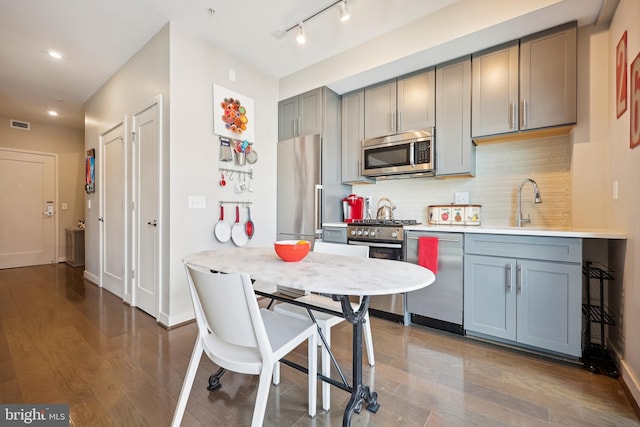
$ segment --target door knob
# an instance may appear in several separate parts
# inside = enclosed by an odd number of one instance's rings
[[[149,222],[146,224],[154,226],[155,227],[157,226],[157,222],[158,221],[154,220]]]

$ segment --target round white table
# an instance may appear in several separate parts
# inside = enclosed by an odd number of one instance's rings
[[[374,413],[378,411],[377,393],[370,390],[369,386],[362,384],[362,320],[368,308],[370,296],[401,293],[423,288],[434,282],[435,276],[431,271],[418,265],[397,261],[372,258],[352,257],[314,252],[310,252],[304,259],[298,262],[284,262],[276,254],[273,248],[257,247],[225,247],[192,254],[183,258],[184,263],[219,272],[248,274],[252,279],[276,284],[308,292],[331,294],[341,302],[344,318],[353,325],[353,372],[352,387],[348,388],[352,395],[343,415],[343,426],[349,426],[353,412],[359,413],[363,402],[367,401],[367,410]],[[349,301],[349,296],[363,296],[359,309],[354,312]]]

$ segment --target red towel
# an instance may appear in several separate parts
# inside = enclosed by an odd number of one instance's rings
[[[418,264],[430,270],[435,274],[437,274],[438,255],[438,237],[418,237]]]

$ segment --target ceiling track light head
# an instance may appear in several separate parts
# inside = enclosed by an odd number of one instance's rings
[[[298,33],[296,36],[296,41],[300,44],[304,44],[306,41],[306,34],[303,21],[300,21],[298,25],[299,31],[298,29]]]
[[[350,9],[346,0],[342,0],[340,3],[340,19],[343,23],[344,22],[349,20],[351,16]]]
[[[349,20],[351,15],[347,0],[338,0],[331,3],[320,10],[301,20],[296,24],[291,25],[283,30],[279,30],[271,34],[276,38],[279,39],[283,38],[285,34],[297,28],[298,30],[296,37],[297,42],[303,45],[306,41],[306,32],[304,28],[304,23],[313,18],[321,14],[327,10],[339,4],[340,6],[340,20],[343,22]]]

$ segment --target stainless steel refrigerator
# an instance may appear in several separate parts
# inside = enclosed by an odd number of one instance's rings
[[[322,223],[342,221],[341,201],[348,193],[348,187],[342,184],[340,175],[341,167],[339,141],[324,142],[319,134],[315,134],[291,139],[278,142],[277,151],[277,240],[301,239],[312,241],[321,237]]]

